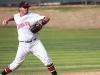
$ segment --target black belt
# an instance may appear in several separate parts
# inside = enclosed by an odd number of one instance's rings
[[[32,40],[28,41],[19,41],[22,42],[28,43],[32,42],[32,41]],[[37,39],[36,37],[33,41],[35,40]]]

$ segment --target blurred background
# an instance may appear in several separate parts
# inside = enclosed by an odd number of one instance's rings
[[[76,4],[88,5],[91,4],[91,5],[100,4],[100,0],[25,0],[27,1],[31,4],[30,5],[34,6],[38,6],[51,5],[63,5]],[[19,2],[24,1],[22,0],[0,0],[0,6],[18,6]]]

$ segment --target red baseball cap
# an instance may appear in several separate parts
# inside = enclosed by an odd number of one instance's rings
[[[18,7],[22,7],[26,6],[27,7],[31,7],[28,2],[24,1],[21,1],[23,2],[20,2]]]

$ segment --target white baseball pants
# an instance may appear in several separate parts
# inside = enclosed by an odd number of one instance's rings
[[[9,69],[12,71],[13,71],[19,68],[25,59],[28,55],[30,53],[32,53],[36,56],[43,62],[45,66],[52,64],[52,60],[51,59],[48,55],[43,45],[39,39],[37,39],[29,43],[21,42],[19,42],[18,50],[14,61],[9,65]]]

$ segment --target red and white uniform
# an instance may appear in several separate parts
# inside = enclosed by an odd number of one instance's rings
[[[30,26],[34,25],[36,22],[44,18],[46,16],[41,16],[38,14],[28,13],[28,14],[22,17],[20,17],[20,14],[16,14],[14,15],[14,19],[16,23],[18,32],[18,34],[19,38],[18,36],[19,41],[29,41],[34,39],[38,37],[38,33],[34,34],[29,30]]]
[[[19,13],[14,15],[14,19],[16,23],[18,32],[18,36],[19,44],[17,53],[14,61],[9,65],[9,69],[12,71],[13,71],[20,67],[22,63],[28,55],[30,53],[32,53],[36,56],[43,62],[45,66],[52,64],[52,60],[51,59],[48,55],[43,45],[39,39],[38,37],[38,33],[33,34],[30,30],[29,31],[30,26],[34,25],[36,22],[44,18],[46,16],[42,16],[38,14],[33,13],[29,13],[22,17],[21,18]],[[19,42],[22,41],[31,41],[31,40],[33,41],[28,43],[24,42]]]

